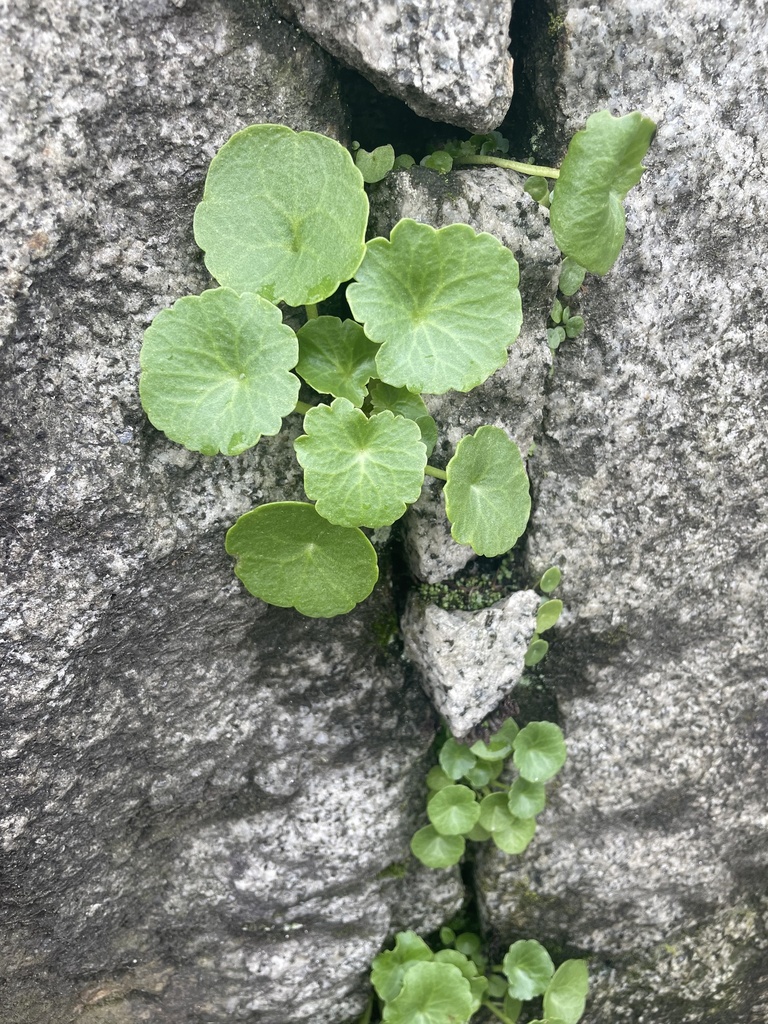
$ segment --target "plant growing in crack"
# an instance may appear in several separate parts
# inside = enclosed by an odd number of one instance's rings
[[[375,181],[394,153],[357,154],[357,163],[334,139],[265,123],[236,132],[212,160],[194,223],[196,240],[219,287],[182,299],[158,314],[146,332],[141,354],[141,399],[150,421],[170,438],[203,455],[238,455],[281,430],[285,416],[303,415],[304,433],[294,442],[308,500],[265,503],[242,516],[227,533],[226,548],[236,559],[235,571],[249,591],[266,602],[320,618],[346,613],[370,594],[378,578],[377,556],[365,530],[393,524],[418,497],[426,474],[443,481],[446,512],[454,539],[482,555],[499,555],[511,549],[525,530],[531,509],[523,455],[504,430],[490,424],[461,439],[445,468],[427,463],[436,441],[436,426],[421,395],[473,390],[503,365],[522,325],[518,261],[496,238],[459,223],[438,229],[406,219],[395,225],[389,238],[365,239],[369,207],[360,166]],[[637,113],[617,119],[602,111],[573,139],[552,196],[552,223],[556,241],[564,253],[592,272],[605,273],[617,257],[624,234],[623,196],[640,175],[654,125]],[[353,319],[321,315],[317,306],[349,281],[345,294]],[[306,309],[307,323],[297,333],[284,323],[279,303]],[[486,152],[446,157],[462,164],[500,162]],[[538,175],[544,170],[507,162],[502,165]],[[317,398],[298,400],[302,380]]]

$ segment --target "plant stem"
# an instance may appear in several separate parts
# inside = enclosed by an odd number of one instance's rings
[[[559,178],[560,173],[558,169],[544,166],[533,165],[503,158],[484,155],[467,155],[454,158],[454,163],[460,165],[492,165],[514,170],[522,174],[545,177],[555,179]]]
[[[307,413],[313,406],[307,403],[299,401],[296,404],[294,411],[299,413],[303,415]]]
[[[447,481],[448,478],[446,472],[438,468],[427,465],[425,468],[425,474],[426,474],[443,481]]]
[[[372,990],[370,994],[365,1010],[358,1020],[357,1024],[369,1024],[372,1014],[374,1003],[374,994]]]
[[[305,308],[307,320],[314,319],[318,317],[318,309],[317,304],[306,304]]]
[[[481,1005],[488,1009],[500,1020],[505,1024],[514,1024],[511,1020],[499,1010],[495,1007],[490,1002],[483,1000]]]

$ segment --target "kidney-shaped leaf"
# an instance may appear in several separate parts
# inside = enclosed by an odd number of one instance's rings
[[[546,949],[536,940],[521,940],[512,944],[503,960],[503,969],[509,981],[508,991],[512,997],[525,1001],[543,993],[554,975],[554,965]]]
[[[382,345],[376,357],[379,378],[389,384],[416,392],[443,393],[449,390],[470,391],[507,362],[507,347],[517,338],[522,321],[518,266],[513,254],[491,235],[477,232],[467,225],[455,224],[438,229],[410,220],[399,221],[388,240],[377,237],[368,243],[365,258],[346,294],[355,318],[364,324],[368,338]]]
[[[368,392],[366,386],[371,377],[376,373],[375,358],[377,347],[367,339],[361,326],[350,319],[344,321],[332,316],[321,316],[310,320],[298,331],[299,349],[299,359],[296,369],[298,374],[316,391],[336,397],[344,397],[357,407],[361,407]]]
[[[255,445],[262,435],[275,435],[282,427],[282,418],[294,410],[298,396],[299,380],[291,371],[299,358],[295,333],[283,323],[279,309],[255,293],[239,295],[230,289],[220,288],[180,299],[170,308],[160,312],[145,333],[140,359],[141,364],[140,397],[150,421],[171,439],[205,455],[236,455]]]
[[[233,135],[215,156],[208,171],[203,198],[196,210],[194,224],[196,242],[204,250],[206,266],[219,282],[238,291],[255,291],[274,302],[283,300],[293,306],[317,303],[335,292],[341,282],[351,278],[363,258],[368,205],[361,174],[347,151],[334,140],[312,132],[297,133],[284,125],[253,125]]]
[[[522,777],[531,782],[545,782],[554,777],[565,762],[567,753],[562,731],[556,724],[548,722],[531,722],[519,732],[514,742],[514,762]]]
[[[319,515],[311,504],[299,502],[277,502],[260,506],[239,518],[226,535],[226,551],[237,558],[235,573],[250,592],[267,603],[282,607],[293,607],[308,617],[331,617],[346,613],[370,594],[378,578],[377,558],[374,548],[360,530],[332,525]]]
[[[462,835],[470,832],[477,822],[480,815],[480,805],[477,801],[473,790],[463,785],[451,785],[442,788],[430,799],[427,809],[429,820],[441,835]]]
[[[611,269],[622,248],[626,230],[623,201],[630,188],[639,182],[644,168],[640,162],[648,150],[656,125],[637,111],[615,119],[606,109],[590,116],[583,131],[577,132],[571,140],[552,194],[550,216],[550,222],[556,243],[562,252],[592,273],[605,274]]]
[[[458,543],[471,545],[479,555],[492,556],[501,554],[512,548],[526,528],[531,508],[528,480],[520,451],[502,429],[492,426],[482,426],[473,435],[462,438],[447,468],[447,482],[444,489],[447,515],[452,524],[451,534]]]
[[[414,964],[404,975],[401,991],[395,999],[385,1005],[382,1019],[385,1024],[466,1024],[472,1015],[475,1005],[469,980],[465,978],[457,967],[450,963],[425,961]]]
[[[558,1019],[565,1024],[575,1024],[581,1017],[584,1011],[589,985],[587,964],[581,960],[568,960],[563,963],[555,973],[544,995],[543,1006],[546,1019]]]
[[[458,863],[465,851],[465,841],[462,835],[442,836],[433,826],[429,825],[417,831],[412,838],[410,846],[414,856],[426,866],[432,868],[446,868]]]
[[[407,505],[419,498],[426,464],[426,452],[417,423],[387,411],[368,417],[344,398],[338,398],[329,406],[315,406],[305,415],[304,426],[306,433],[294,441],[297,458],[305,471],[304,484],[307,495],[317,502],[317,512],[337,525],[377,527],[389,525],[404,514]]]
[[[397,933],[394,949],[384,951],[375,957],[372,964],[371,982],[376,992],[383,1001],[390,1001],[396,997],[400,991],[406,968],[416,962],[433,960],[434,954],[427,944],[413,930]]]

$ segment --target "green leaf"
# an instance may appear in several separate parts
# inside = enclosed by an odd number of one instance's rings
[[[559,299],[556,298],[550,311],[549,317],[553,322],[557,324],[561,323],[563,316],[563,306]]]
[[[397,933],[394,950],[386,950],[375,957],[372,964],[371,982],[378,996],[386,1002],[391,1001],[399,994],[406,969],[415,962],[427,962],[433,960],[434,954],[424,941],[413,930]]]
[[[426,866],[432,868],[442,868],[449,867],[457,863],[463,855],[465,848],[465,839],[459,835],[443,836],[431,825],[418,830],[414,835],[410,845],[414,856]]]
[[[466,746],[457,742],[453,737],[449,737],[441,747],[438,757],[439,763],[448,776],[454,780],[460,779],[469,770],[475,766],[477,759]]]
[[[526,667],[532,667],[539,663],[547,654],[549,647],[549,643],[545,640],[539,638],[537,634],[534,634],[524,658],[524,663]]]
[[[554,965],[546,949],[535,940],[522,940],[512,944],[503,960],[503,969],[509,981],[508,992],[514,998],[525,1001],[544,993],[554,973]]]
[[[560,271],[558,287],[561,293],[566,296],[570,296],[576,293],[582,285],[586,272],[585,268],[578,263],[571,257],[566,257],[563,261]]]
[[[552,628],[558,621],[562,612],[563,606],[562,600],[552,599],[541,604],[537,612],[536,627],[536,631],[540,633]]]
[[[518,1019],[522,1009],[522,1001],[513,998],[507,993],[504,998],[503,1007],[503,1012],[511,1024],[515,1024]]]
[[[430,799],[427,808],[427,814],[431,823],[440,834],[445,836],[462,835],[472,830],[480,815],[480,806],[476,800],[473,790],[463,785],[453,785],[441,789]]]
[[[420,161],[420,165],[427,168],[442,174],[446,174],[452,170],[453,164],[453,159],[449,153],[441,150],[433,153],[426,156]]]
[[[196,242],[205,252],[205,264],[220,283],[240,292],[253,291],[276,303],[282,300],[294,306],[318,303],[335,292],[341,282],[351,278],[363,259],[368,207],[362,176],[348,152],[334,140],[312,132],[297,133],[282,125],[253,125],[233,135],[213,159],[207,175],[203,199],[195,212],[194,227]]]
[[[561,251],[592,273],[605,274],[611,269],[622,248],[626,231],[623,201],[630,188],[638,183],[644,169],[640,162],[648,150],[656,125],[637,111],[616,119],[607,111],[599,111],[588,118],[585,130],[576,133],[571,140],[552,194],[550,222],[556,243]]]
[[[382,1018],[384,1024],[467,1024],[473,1011],[474,1003],[469,982],[454,964],[435,962],[421,962],[412,966],[404,976],[401,991],[395,999],[384,1006]]]
[[[514,820],[509,810],[508,803],[508,795],[506,791],[493,793],[483,798],[480,805],[479,823],[483,828],[492,833],[510,828]]]
[[[471,1012],[475,1013],[479,1007],[483,996],[488,986],[488,982],[486,978],[478,975],[476,963],[470,960],[466,956],[454,949],[445,949],[435,953],[435,962],[449,963],[456,967],[469,982],[473,1003]]]
[[[475,842],[484,842],[490,838],[490,832],[481,826],[478,822],[470,832],[466,833],[465,838]]]
[[[454,783],[446,774],[441,767],[436,765],[427,773],[426,782],[429,790],[436,792]]]
[[[570,339],[578,337],[582,332],[585,326],[583,318],[580,316],[570,317],[565,327],[566,336]]]
[[[255,445],[262,435],[274,435],[282,428],[282,418],[293,411],[298,397],[299,379],[290,372],[299,358],[296,337],[291,329],[282,324],[281,311],[258,295],[238,295],[229,289],[219,288],[179,299],[171,308],[160,312],[145,333],[140,359],[142,371],[140,389],[141,402],[151,422],[171,439],[206,455],[236,455]]]
[[[561,326],[557,326],[559,327],[547,329],[547,343],[549,348],[553,351],[557,350],[566,337],[566,330]]]
[[[517,778],[510,789],[508,796],[508,807],[513,816],[523,819],[533,818],[544,809],[546,802],[546,795],[543,783],[537,782],[531,782],[523,778]]]
[[[415,160],[410,154],[402,154],[397,156],[394,162],[393,169],[408,169],[415,165]]]
[[[468,932],[463,932],[457,936],[455,943],[456,949],[462,954],[468,957],[472,957],[482,949],[482,941],[476,933]]]
[[[531,722],[520,731],[514,743],[514,762],[521,776],[531,782],[546,782],[557,774],[566,760],[567,752],[562,731],[556,724],[548,722]]]
[[[299,359],[296,368],[299,375],[315,390],[321,393],[345,398],[357,407],[361,407],[368,391],[365,385],[376,372],[375,359],[377,347],[367,339],[361,326],[350,320],[342,321],[334,316],[320,316],[310,320],[298,331]]]
[[[345,398],[337,398],[330,406],[320,405],[308,410],[304,420],[305,434],[296,439],[294,446],[298,460],[304,469],[304,485],[307,496],[316,501],[318,514],[338,525],[377,527],[389,525],[403,515],[407,506],[419,497],[424,478],[426,452],[418,427],[413,421],[387,411],[368,417]]]
[[[476,234],[469,225],[455,224],[438,229],[406,219],[395,225],[389,241],[376,237],[368,243],[365,258],[346,294],[355,319],[363,323],[369,339],[381,345],[376,359],[379,379],[396,387],[407,387],[411,392],[443,393],[452,389],[469,392],[507,362],[507,348],[517,337],[522,321],[518,265],[512,253],[490,234]]]
[[[536,825],[535,819],[521,819],[513,817],[510,825],[506,828],[495,830],[492,834],[492,839],[496,846],[504,852],[513,855],[522,853],[529,844],[535,833]]]
[[[477,554],[488,556],[500,555],[513,547],[526,528],[531,508],[528,480],[520,451],[501,428],[483,425],[473,435],[462,438],[446,468],[448,478],[444,490],[447,517],[452,523],[451,535],[458,543],[471,545]]]
[[[312,505],[299,502],[278,502],[260,506],[239,518],[226,535],[226,551],[237,559],[235,572],[250,593],[273,605],[292,608],[309,617],[331,617],[348,612],[371,593],[378,577],[377,559],[374,548],[361,531],[332,525],[319,515]]]
[[[558,968],[544,995],[543,1006],[546,1019],[557,1018],[565,1024],[575,1024],[581,1017],[584,1011],[589,985],[587,964],[581,960],[567,960]]]
[[[370,152],[360,148],[356,150],[354,158],[356,166],[360,171],[366,183],[374,183],[382,180],[393,167],[395,162],[395,155],[393,147],[389,144],[378,147]]]
[[[551,198],[547,180],[543,177],[534,175],[527,178],[524,185],[524,191],[530,195],[537,202],[545,208],[550,208]]]
[[[421,438],[427,449],[427,458],[431,455],[437,441],[437,427],[422,398],[404,388],[396,388],[381,381],[376,380],[371,382],[369,389],[373,412],[377,413],[388,409],[395,414],[403,416],[416,422],[421,432]]]
[[[452,946],[456,938],[456,934],[454,930],[447,926],[440,927],[439,934],[440,940],[443,945],[447,947]]]
[[[489,983],[488,988],[488,993],[491,998],[502,999],[507,991],[507,983],[506,979],[497,974],[492,974],[488,979]]]
[[[512,746],[516,731],[511,734],[493,735],[487,744],[481,740],[475,742],[470,749],[477,757],[489,762],[498,761],[502,761],[508,757],[512,750]]]
[[[549,594],[559,586],[562,578],[561,572],[558,567],[553,566],[546,570],[540,580],[538,585],[540,590],[545,594]]]
[[[501,773],[503,769],[503,761],[491,761],[493,762],[479,760],[475,766],[467,771],[464,776],[471,785],[477,789],[484,787],[490,782],[496,779]]]

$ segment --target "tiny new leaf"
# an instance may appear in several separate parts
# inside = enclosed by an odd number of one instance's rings
[[[377,347],[367,339],[361,326],[350,320],[342,321],[334,316],[320,316],[310,320],[298,331],[299,359],[296,368],[298,374],[317,392],[345,398],[357,407],[361,407],[368,392],[366,385],[376,371],[375,358]]]
[[[361,148],[357,149],[354,156],[355,163],[362,175],[365,183],[374,183],[382,180],[395,164],[395,154],[392,145],[386,144],[369,152]]]
[[[256,292],[276,303],[282,300],[293,306],[314,304],[332,295],[341,282],[351,278],[364,256],[368,206],[362,176],[346,149],[334,140],[312,132],[297,133],[283,125],[261,124],[247,127],[233,135],[212,160],[206,180],[203,198],[194,215],[195,240],[205,253],[205,264],[219,282],[239,292]]]
[[[249,591],[266,602],[281,607],[292,607],[308,617],[331,617],[348,612],[371,593],[378,577],[376,552],[370,542],[360,530],[332,525],[318,514],[312,505],[300,502],[278,502],[260,506],[239,518],[226,535],[226,551],[236,557],[235,573]]]
[[[456,224],[438,229],[406,219],[397,223],[389,239],[375,238],[368,243],[365,258],[346,294],[355,319],[363,323],[368,337],[381,346],[376,358],[379,378],[386,383],[415,392],[442,393],[452,389],[465,392],[480,384],[507,362],[507,349],[516,339],[522,323],[518,265],[512,253],[490,234],[478,234],[468,225]]]
[[[446,470],[448,479],[444,488],[447,518],[452,522],[451,536],[459,543],[471,545],[476,553],[489,557],[499,555],[513,547],[526,528],[531,508],[528,478],[519,449],[499,427],[482,426],[473,435],[462,438]]]
[[[586,270],[596,274],[605,274],[611,269],[623,246],[626,228],[623,201],[630,189],[639,182],[644,169],[640,162],[648,150],[656,125],[637,111],[616,119],[605,109],[590,116],[583,131],[577,132],[571,140],[552,194],[550,216],[550,223],[556,243],[564,255],[571,257]]]
[[[179,299],[171,308],[160,312],[146,331],[140,357],[141,368],[140,397],[150,421],[172,440],[206,455],[236,455],[255,445],[262,435],[274,435],[282,428],[282,418],[294,410],[298,396],[299,380],[291,371],[299,358],[295,333],[283,323],[279,309],[255,293],[239,295],[224,287]]]
[[[345,398],[337,398],[330,406],[320,405],[308,410],[304,420],[305,433],[294,442],[298,460],[305,470],[304,483],[307,496],[317,502],[317,512],[330,522],[346,527],[363,526],[374,528],[389,525],[402,516],[407,506],[419,497],[424,478],[426,452],[418,425],[413,421],[386,411],[368,417]]]

